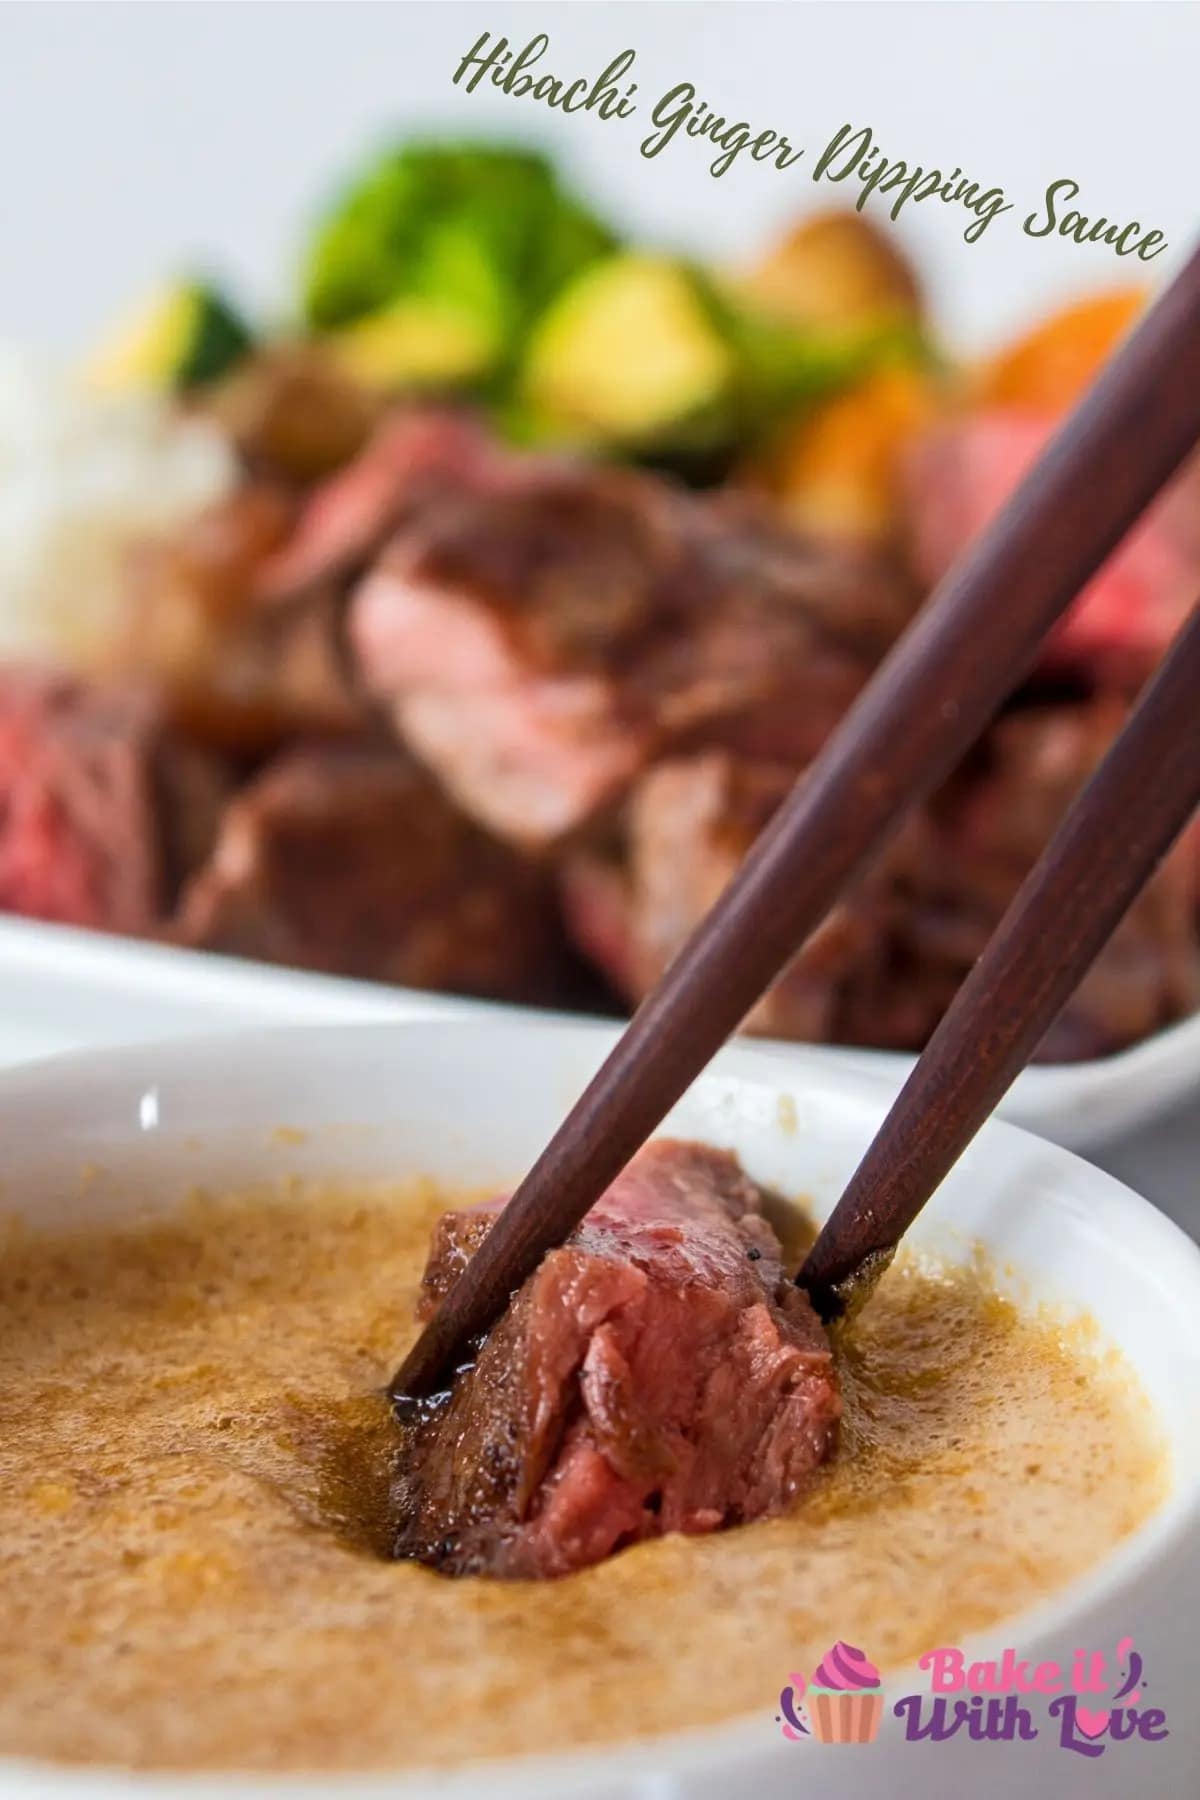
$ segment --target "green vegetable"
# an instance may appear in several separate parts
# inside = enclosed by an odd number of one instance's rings
[[[226,373],[250,351],[254,340],[248,326],[214,287],[204,281],[181,281],[154,295],[122,323],[91,358],[84,372],[88,385],[99,392],[180,391],[210,383]]]
[[[525,406],[557,433],[607,445],[647,446],[684,438],[695,441],[725,434],[737,377],[736,351],[716,319],[698,278],[685,265],[660,257],[628,252],[608,259],[577,278],[540,321],[531,340],[520,386]]]
[[[387,387],[415,383],[481,384],[509,367],[533,320],[566,283],[614,246],[613,233],[561,187],[549,161],[536,153],[479,146],[417,143],[379,157],[350,188],[319,229],[304,264],[304,309],[310,327],[331,337],[333,347],[363,378]]]
[[[724,294],[716,300],[731,341],[736,346],[741,375],[741,427],[749,436],[759,436],[781,419],[827,399],[887,364],[923,364],[928,357],[922,331],[916,321],[902,318],[868,319],[843,326],[801,326],[759,311]]]
[[[806,329],[753,310],[687,262],[632,252],[614,255],[580,275],[550,307],[531,337],[518,384],[516,415],[524,438],[573,440],[623,453],[688,463],[759,437],[773,422],[861,377],[878,359],[894,353],[901,333],[892,325],[842,331]]]
[[[383,389],[467,387],[482,379],[495,363],[499,348],[498,339],[467,313],[434,301],[402,300],[322,340],[344,371],[365,387]]]

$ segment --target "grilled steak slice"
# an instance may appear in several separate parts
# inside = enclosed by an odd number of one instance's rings
[[[793,771],[714,751],[656,765],[637,783],[627,806],[623,842],[577,847],[565,861],[562,876],[563,905],[572,937],[631,1001],[639,1001],[654,984],[733,876],[753,841],[793,785]],[[788,969],[746,1019],[746,1030],[807,1041],[837,1041],[845,1036],[847,1018],[859,1010],[858,997],[869,993],[879,1008],[876,1042],[908,1044],[925,1036],[937,1017],[917,993],[894,994],[886,1008],[880,1006],[896,924],[908,902],[910,879],[927,847],[923,823],[911,822],[877,866],[833,909]]]
[[[848,552],[816,548],[727,504],[692,496],[651,475],[542,459],[496,463],[415,510],[351,601],[349,639],[363,685],[389,707],[400,735],[473,816],[499,834],[531,846],[554,842],[622,793],[640,769],[665,748],[719,742],[794,763],[811,755],[858,692],[871,661],[866,642],[892,606],[895,585],[882,566]],[[851,622],[840,638],[831,622],[843,615]]]
[[[9,669],[0,674],[0,909],[46,920],[137,934],[152,932],[160,925],[185,874],[209,851],[227,782],[222,764],[192,747],[168,727],[153,700],[136,689],[103,685],[49,672]]]
[[[284,602],[330,582],[340,584],[361,570],[408,514],[418,512],[444,490],[501,478],[511,463],[501,460],[480,428],[464,415],[449,412],[417,410],[396,413],[382,421],[356,456],[313,491],[302,509],[293,534],[259,570],[255,588],[261,598]]]
[[[637,1541],[671,1531],[699,1533],[781,1512],[802,1493],[832,1444],[840,1404],[829,1346],[805,1295],[784,1277],[778,1240],[762,1213],[762,1195],[728,1153],[665,1139],[649,1145],[600,1200],[564,1247],[551,1252],[523,1286],[443,1405],[407,1424],[396,1492],[396,1553],[454,1573],[534,1578],[567,1574]],[[445,1215],[435,1232],[422,1290],[426,1315],[448,1290],[489,1227],[495,1207]]]
[[[122,667],[154,677],[189,730],[236,751],[261,755],[297,735],[358,735],[366,724],[366,703],[349,675],[343,654],[342,619],[348,587],[408,509],[485,462],[491,449],[479,429],[452,413],[412,412],[388,417],[353,456],[369,429],[370,418],[346,416],[344,406],[313,416],[311,401],[333,377],[316,362],[291,353],[277,362],[256,362],[232,380],[219,397],[248,434],[251,471],[237,490],[165,538],[150,538],[134,561],[125,626],[116,653]],[[353,458],[301,499],[294,483],[345,455]]]
[[[178,943],[340,974],[509,998],[543,998],[559,972],[561,943],[545,872],[486,836],[454,810],[420,768],[391,746],[322,744],[282,753],[229,803],[212,857],[187,886],[171,934]]]
[[[1125,715],[1122,703],[1029,706],[1004,717],[928,811],[913,818],[861,881],[840,902],[746,1021],[746,1029],[779,1037],[914,1050],[922,1048],[1077,792],[1102,756]],[[744,855],[791,785],[791,771],[716,751],[658,764],[636,782],[619,829],[571,847],[559,878],[571,938],[631,1002],[648,992],[736,871]],[[1168,857],[1114,935],[1039,1049],[1040,1060],[1071,1060],[1111,1053],[1200,1006],[1200,833],[1192,832]]]
[[[267,604],[256,591],[260,573],[288,538],[295,512],[295,500],[276,484],[250,481],[164,539],[144,545],[131,570],[127,619],[114,655],[122,667],[153,679],[188,732],[234,752],[261,755],[296,733],[348,734],[361,730],[366,706],[348,679],[341,644],[342,598],[332,586],[312,587],[290,604]]]
[[[976,960],[1005,909],[1077,793],[1098,764],[1122,724],[1126,710],[1122,702],[1102,699],[1087,703],[1029,706],[1002,719],[986,738],[982,750],[949,785],[937,806],[933,852],[923,864],[913,905],[900,936],[923,979],[952,993]],[[1177,844],[1124,919],[1039,1049],[1040,1061],[1068,1061],[1111,1053],[1200,1006],[1200,844],[1194,831]]]
[[[1078,674],[1126,693],[1136,692],[1191,609],[1200,581],[1200,504],[1200,462],[1193,460],[1087,586],[1045,646],[1041,664],[1046,672]],[[915,559],[921,579],[932,585],[1001,508],[1044,446],[1059,421],[1033,414],[995,410],[939,427],[918,450],[909,473],[911,526]]]

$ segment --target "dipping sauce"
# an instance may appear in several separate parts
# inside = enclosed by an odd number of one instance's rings
[[[395,1430],[380,1391],[414,1332],[413,1307],[434,1218],[464,1198],[421,1185],[348,1189],[284,1184],[239,1195],[199,1197],[165,1219],[51,1235],[15,1230],[0,1252],[0,1753],[147,1767],[297,1770],[392,1768],[592,1745],[760,1712],[769,1723],[787,1670],[812,1667],[834,1638],[865,1646],[884,1670],[1015,1613],[1093,1564],[1152,1511],[1167,1489],[1166,1455],[1131,1373],[1086,1328],[1021,1314],[978,1273],[901,1260],[838,1349],[845,1412],[839,1453],[794,1515],[700,1538],[662,1537],[556,1582],[449,1580],[419,1565],[381,1560]]]

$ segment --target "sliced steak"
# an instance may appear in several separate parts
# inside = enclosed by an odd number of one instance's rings
[[[140,691],[47,672],[8,669],[0,677],[0,909],[55,922],[140,934],[154,932],[171,906],[180,882],[211,846],[228,779],[219,761],[196,750],[169,728],[156,704]]]
[[[259,574],[288,538],[295,515],[295,499],[277,484],[250,481],[164,539],[148,542],[133,563],[125,628],[113,654],[121,667],[154,680],[187,731],[231,751],[260,755],[296,733],[346,734],[361,731],[367,706],[349,679],[342,648],[342,597],[332,585],[312,587],[288,605],[267,604],[256,591]]]
[[[445,1402],[408,1424],[395,1494],[398,1556],[416,1558],[449,1573],[520,1577],[558,1576],[593,1563],[627,1545],[671,1531],[701,1533],[781,1512],[794,1503],[832,1447],[840,1405],[830,1348],[805,1295],[785,1277],[778,1240],[762,1213],[762,1194],[728,1153],[664,1139],[648,1146],[594,1207],[566,1245],[550,1253],[521,1289]],[[491,1224],[495,1207],[447,1214],[436,1228],[423,1286],[422,1313],[427,1315],[450,1288]]]
[[[418,410],[389,416],[371,432],[371,415],[354,408],[350,394],[313,407],[338,380],[320,361],[291,352],[249,365],[209,400],[240,440],[250,468],[235,492],[167,536],[148,540],[134,560],[125,628],[115,654],[121,666],[157,680],[188,729],[236,751],[259,755],[298,735],[360,733],[369,709],[347,666],[341,637],[348,587],[408,510],[422,507],[449,482],[461,484],[492,455],[489,441],[464,416]],[[317,472],[328,477],[305,493],[303,479]]]
[[[1087,586],[1043,650],[1042,667],[1049,672],[1080,673],[1103,685],[1131,694],[1140,686],[1189,612],[1200,585],[1200,463],[1192,462]],[[929,585],[935,582],[1004,504],[1046,444],[1059,421],[1038,415],[1000,411],[980,414],[941,428],[920,447],[910,471],[910,517],[918,572]]]
[[[392,708],[400,734],[474,815],[503,834],[534,844],[556,837],[626,784],[649,749],[650,726],[613,686],[608,664],[644,630],[653,614],[656,586],[672,572],[675,548],[665,520],[623,502],[624,476],[598,483],[565,474],[523,494],[464,493],[429,511],[397,539],[352,602],[349,634],[365,684]]]
[[[914,964],[928,981],[952,993],[979,955],[1006,908],[1078,792],[1099,763],[1127,714],[1123,701],[1102,699],[1087,703],[1029,706],[1000,720],[979,751],[949,785],[937,806],[933,852],[922,867],[914,904],[901,935]],[[1126,916],[1039,1049],[1040,1061],[1065,1061],[1098,1056],[1123,1048],[1200,1006],[1200,859],[1194,831],[1178,843]]]
[[[718,742],[795,763],[813,754],[863,683],[883,624],[900,606],[894,579],[871,559],[807,544],[734,505],[698,498],[648,474],[532,458],[512,459],[427,501],[401,528],[352,600],[348,635],[364,686],[390,709],[400,735],[472,815],[502,836],[540,846],[561,838],[621,794],[650,759],[668,749]]]
[[[792,770],[714,751],[657,765],[638,781],[627,807],[623,838],[615,844],[577,847],[565,860],[562,876],[564,911],[575,942],[632,1002],[641,999],[655,983],[736,872],[751,844],[794,784]],[[878,864],[831,912],[784,974],[744,1022],[748,1031],[810,1041],[840,1041],[866,993],[881,1001],[897,922],[906,905],[912,876],[926,848],[924,825],[912,821]],[[911,992],[878,1009],[876,1042],[906,1046],[927,1034],[937,1016]]]
[[[1078,791],[1116,734],[1127,709],[1118,701],[1025,707],[1002,719],[930,808],[914,817],[856,886],[839,903],[745,1022],[745,1029],[778,1037],[906,1050],[922,1048]],[[716,751],[658,764],[637,781],[619,826],[573,846],[563,859],[560,878],[565,918],[573,941],[632,1003],[643,999],[735,873],[751,844],[791,787],[791,771]],[[1200,1006],[1200,832],[1193,832],[1169,855],[1110,941],[1038,1051],[1040,1060],[1076,1060],[1116,1051]]]
[[[502,478],[509,464],[501,459],[479,426],[465,415],[444,411],[401,411],[384,418],[352,460],[314,490],[301,511],[294,532],[258,572],[255,589],[264,600],[287,601],[328,582],[340,584],[361,570],[408,514],[418,512],[442,491]]]
[[[188,884],[170,934],[177,943],[328,972],[513,999],[550,998],[561,971],[562,942],[545,871],[491,840],[453,809],[424,772],[393,747],[323,744],[287,751],[266,766],[229,804],[212,857]]]

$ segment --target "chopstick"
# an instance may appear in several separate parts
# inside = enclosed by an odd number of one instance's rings
[[[1200,610],[1198,603],[1107,756],[1068,812],[942,1019],[805,1261],[799,1279],[824,1317],[832,1317],[860,1296],[890,1259],[900,1238],[1019,1073],[1146,881],[1200,804]]]
[[[996,519],[943,580],[756,843],[738,873],[643,1003],[609,1056],[532,1168],[417,1341],[390,1387],[394,1397],[427,1394],[467,1344],[484,1331],[549,1248],[562,1243],[802,945],[844,888],[896,828],[907,809],[930,792],[958,761],[1029,667],[1044,636],[1200,438],[1200,254],[1197,250],[1083,399]]]

